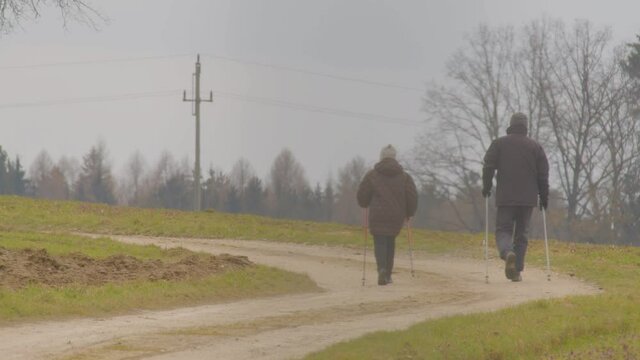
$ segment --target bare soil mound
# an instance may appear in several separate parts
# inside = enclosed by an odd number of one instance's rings
[[[184,257],[179,255],[175,261],[143,260],[127,255],[116,255],[101,259],[92,258],[80,253],[72,253],[68,255],[58,256],[51,255],[44,249],[30,249],[14,250],[0,247],[0,287],[18,289],[31,284],[38,284],[50,286],[60,286],[72,284],[83,285],[100,285],[112,282],[120,282],[136,280],[180,280],[203,277],[214,274],[254,265],[244,256],[201,254],[197,254],[181,249],[169,250],[184,253]]]

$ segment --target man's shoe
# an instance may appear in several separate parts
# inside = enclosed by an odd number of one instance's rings
[[[393,283],[391,276],[392,275],[388,275],[386,279],[387,284],[389,284]]]
[[[520,273],[521,272],[517,272],[517,273],[518,274],[511,278],[512,283],[513,282],[520,282],[522,281],[522,277]]]
[[[517,275],[518,277],[519,273],[516,269],[516,265],[515,264],[516,260],[516,256],[514,252],[510,251],[506,254],[505,261],[505,275],[508,279],[513,280]]]
[[[387,278],[385,271],[381,271],[379,272],[378,281],[378,285],[385,285],[388,283]]]

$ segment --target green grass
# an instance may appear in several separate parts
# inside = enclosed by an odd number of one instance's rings
[[[216,212],[191,212],[167,210],[114,207],[96,204],[73,202],[36,200],[25,198],[0,196],[0,230],[11,231],[28,231],[83,232],[101,234],[115,234],[239,239],[268,240],[334,245],[362,246],[364,232],[361,228],[332,223],[320,223],[300,221],[283,220],[247,215],[235,215]],[[454,242],[450,233],[427,231],[414,231],[416,248],[425,250],[431,253],[453,252],[479,243],[477,237],[467,234],[457,234]],[[400,246],[406,246],[406,241],[399,241]],[[372,240],[369,235],[369,246]]]
[[[164,250],[157,246],[153,245],[142,246],[123,243],[104,237],[93,239],[82,236],[57,233],[48,233],[0,232],[0,246],[10,249],[22,249],[31,248],[44,249],[52,255],[63,255],[75,252],[79,252],[93,258],[99,259],[119,254],[126,254],[144,260],[152,259],[169,260],[179,258],[185,255],[189,251],[184,249],[176,249]]]
[[[376,332],[353,341],[338,344],[318,353],[310,355],[308,359],[539,359],[640,359],[640,282],[640,249],[636,248],[572,244],[553,242],[551,246],[554,269],[572,274],[600,285],[606,291],[596,296],[578,296],[559,299],[537,301],[495,312],[451,317],[420,323],[404,331],[392,332]],[[543,242],[533,240],[528,257],[529,263],[544,266]]]
[[[308,358],[315,359],[611,359],[640,359],[640,311],[640,248],[585,245],[551,242],[553,270],[572,274],[597,284],[605,290],[602,295],[538,301],[491,313],[452,317],[424,322],[405,331],[375,333],[354,341],[336,345]],[[362,246],[362,229],[341,225],[279,220],[250,216],[241,216],[210,212],[197,213],[162,210],[133,209],[80,203],[39,201],[12,197],[0,197],[0,228],[9,231],[32,230],[66,232],[89,232],[105,234],[137,234],[142,235],[271,240],[332,245]],[[431,231],[415,231],[415,248],[434,255],[442,253],[477,257],[481,256],[482,235],[457,234]],[[545,266],[542,242],[532,240],[528,257],[528,265]],[[401,234],[399,245],[406,246],[405,234]]]
[[[16,291],[0,290],[0,324],[4,323],[29,320],[55,319],[67,317],[92,316],[102,316],[126,313],[136,309],[151,310],[221,302],[263,296],[268,296],[317,290],[316,286],[308,277],[263,266],[258,266],[211,276],[201,279],[178,282],[179,281],[130,282],[118,284],[109,284],[102,286],[70,286],[59,288],[50,288],[39,286],[32,286]]]
[[[181,281],[135,281],[94,286],[73,285],[61,287],[51,287],[32,285],[18,290],[0,289],[0,324],[30,320],[55,319],[82,316],[101,316],[125,313],[138,309],[159,309],[228,301],[247,298],[313,291],[318,291],[317,286],[305,275],[292,273],[264,266],[253,266],[245,268],[216,274],[204,278]],[[183,257],[194,253],[185,249],[172,249],[164,250],[156,246],[142,246],[125,244],[105,238],[95,239],[72,235],[10,232],[0,232],[0,246],[11,249],[33,248],[44,249],[55,255],[63,255],[78,251],[96,259],[118,254],[125,254],[146,260],[157,259],[165,261],[175,261]]]

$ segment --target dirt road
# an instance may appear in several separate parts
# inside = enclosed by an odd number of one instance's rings
[[[376,285],[375,267],[371,250],[368,254],[366,287],[361,286],[362,272],[362,252],[350,249],[256,241],[149,238],[137,237],[118,237],[122,241],[140,244],[156,244],[169,247],[180,246],[194,250],[247,256],[255,262],[309,274],[325,291],[318,293],[253,300],[164,311],[145,312],[105,319],[83,319],[22,325],[0,328],[0,353],[3,359],[67,358],[106,359],[140,358],[151,359],[281,359],[298,358],[337,342],[357,337],[372,331],[402,329],[422,320],[450,315],[493,310],[536,299],[598,292],[594,287],[575,279],[554,274],[551,282],[546,282],[546,276],[541,270],[528,268],[523,274],[524,283],[511,283],[505,279],[499,261],[490,263],[490,284],[484,283],[484,263],[476,261],[444,257],[436,258],[417,253],[414,257],[415,277],[410,276],[408,254],[397,252],[397,267],[393,284],[382,287]]]

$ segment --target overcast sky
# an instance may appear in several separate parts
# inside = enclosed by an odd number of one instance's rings
[[[248,158],[260,177],[265,178],[276,155],[287,146],[304,166],[311,182],[323,182],[356,155],[375,162],[381,147],[391,142],[404,154],[412,148],[422,120],[421,101],[426,82],[442,80],[446,59],[463,44],[463,36],[481,23],[518,26],[541,16],[560,18],[569,23],[576,19],[589,19],[597,25],[611,26],[616,42],[630,42],[640,30],[640,1],[433,0],[411,1],[318,0],[314,1],[290,0],[111,0],[93,2],[110,21],[97,31],[75,23],[63,30],[57,11],[45,11],[39,21],[23,23],[23,28],[0,38],[0,145],[13,156],[18,155],[28,165],[45,148],[55,160],[64,155],[80,157],[101,139],[106,143],[114,169],[119,176],[129,156],[137,150],[153,165],[165,149],[177,158],[194,160],[194,123],[190,104],[181,102],[183,88],[190,92],[196,52],[202,54],[202,92],[217,91],[214,102],[202,105],[202,170],[212,167],[228,171],[240,157]],[[134,61],[107,61],[115,59],[139,59]],[[299,69],[307,73],[284,70],[288,68]],[[339,110],[341,115],[331,114],[329,110]],[[343,79],[362,79],[371,83]]]

